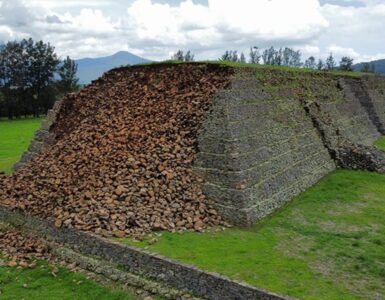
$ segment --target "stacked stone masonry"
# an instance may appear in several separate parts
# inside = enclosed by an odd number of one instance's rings
[[[205,130],[200,139],[200,151],[196,164],[196,170],[204,179],[204,192],[212,199],[223,216],[234,223],[244,225],[250,225],[279,208],[337,167],[384,172],[385,160],[383,152],[372,147],[374,141],[380,137],[385,119],[385,79],[374,77],[364,78],[342,77],[326,74],[255,70],[242,70],[237,73],[233,80],[232,88],[217,95],[210,114],[204,124]]]
[[[206,194],[217,203],[217,207],[223,216],[238,224],[249,225],[272,212],[316,182],[325,175],[335,169],[335,163],[331,158],[311,120],[307,115],[300,100],[289,94],[282,98],[281,93],[287,93],[287,88],[278,86],[268,90],[259,81],[253,69],[247,72],[238,73],[234,79],[232,89],[224,92],[216,97],[211,116],[206,119],[205,126],[205,133],[201,136],[200,145],[200,153],[197,163],[197,169],[204,177]]]
[[[372,105],[372,111],[375,115],[372,117],[377,120],[379,126],[378,127],[379,131],[383,134],[385,134],[385,125],[384,127],[385,121],[385,81],[383,77],[373,76],[368,76],[362,79],[362,84],[368,95],[367,99],[368,105]]]

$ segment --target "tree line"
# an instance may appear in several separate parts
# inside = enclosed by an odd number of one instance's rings
[[[24,116],[37,116],[47,113],[57,99],[68,93],[79,89],[78,78],[76,77],[77,69],[76,63],[68,57],[62,61],[58,57],[53,46],[42,41],[35,42],[32,38],[19,41],[12,41],[0,46],[0,117],[6,117],[10,119],[17,118]]]
[[[314,56],[310,56],[304,61],[302,61],[302,52],[289,47],[281,47],[277,49],[273,46],[263,50],[255,46],[249,49],[248,60],[243,52],[239,53],[235,50],[227,50],[219,59],[219,61],[236,62],[241,63],[260,64],[292,67],[305,68],[323,71],[334,71],[336,70],[349,72],[353,71],[354,59],[348,56],[343,56],[337,65],[337,63],[331,52],[325,60],[319,59],[317,60]],[[172,60],[183,61],[194,61],[194,56],[189,50],[185,55],[182,50],[178,50],[177,54],[171,57]],[[374,64],[364,63],[360,72],[375,73]]]

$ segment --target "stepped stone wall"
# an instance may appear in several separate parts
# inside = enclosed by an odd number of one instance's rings
[[[321,112],[320,117],[325,116],[329,119],[324,119],[325,124],[333,126],[337,131],[335,135],[340,138],[348,140],[352,142],[370,146],[381,136],[375,125],[370,118],[365,108],[361,103],[362,98],[367,99],[369,98],[361,83],[361,79],[349,78],[331,78],[325,77],[315,84],[318,88],[327,87],[327,93],[319,94],[315,94],[315,101],[319,103]],[[331,123],[327,122],[331,119]]]
[[[336,166],[328,151],[324,146],[321,137],[306,112],[301,101],[296,95],[296,87],[290,88],[278,79],[279,73],[274,78],[275,84],[256,77],[260,71],[250,70],[239,72],[235,77],[231,90],[225,91],[217,96],[211,113],[204,125],[205,131],[200,140],[200,153],[196,164],[198,170],[204,179],[204,192],[216,202],[218,209],[224,217],[238,224],[248,225],[267,215],[315,183],[325,175],[334,170]]]
[[[195,169],[202,176],[206,195],[215,202],[218,209],[225,218],[237,224],[250,225],[279,208],[337,167],[385,172],[385,157],[383,152],[372,147],[374,141],[381,137],[384,115],[385,101],[378,86],[385,83],[383,78],[373,78],[367,79],[336,76],[332,74],[296,72],[277,70],[250,69],[238,71],[232,83],[232,88],[217,95],[211,112],[204,124],[205,131],[200,138],[200,150]]]
[[[29,162],[38,154],[54,142],[55,137],[52,131],[50,131],[51,126],[56,122],[56,118],[59,112],[61,107],[62,101],[57,101],[52,109],[48,111],[47,115],[40,128],[36,132],[34,137],[27,150],[23,154],[19,162],[18,162],[13,166],[13,170],[16,171],[24,166]]]
[[[377,126],[378,130],[383,134],[385,134],[385,81],[383,77],[373,76],[368,76],[362,79],[362,84],[368,95],[366,99],[370,99],[362,104],[369,107],[372,117]]]

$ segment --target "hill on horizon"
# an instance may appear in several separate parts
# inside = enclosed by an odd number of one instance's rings
[[[93,80],[98,78],[105,72],[117,67],[124,65],[132,65],[146,63],[151,61],[147,59],[137,56],[129,52],[125,51],[120,51],[110,56],[95,58],[84,58],[75,60],[78,66],[77,74],[79,78],[79,84],[89,84]]]
[[[367,62],[370,66],[373,65],[374,65],[375,69],[375,72],[381,75],[384,75],[385,77],[385,59],[379,59],[381,60],[370,61],[372,62]],[[354,70],[355,71],[361,71],[362,67],[364,63],[364,62],[356,64],[353,66]]]

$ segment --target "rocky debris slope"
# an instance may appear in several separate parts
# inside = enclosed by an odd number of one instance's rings
[[[103,235],[121,237],[126,235],[139,236],[154,230],[178,230],[191,229],[200,230],[208,226],[222,224],[221,220],[214,208],[206,201],[200,186],[200,179],[191,170],[198,151],[197,139],[205,113],[209,110],[215,93],[229,86],[233,70],[222,66],[199,64],[161,65],[116,69],[112,71],[80,92],[65,98],[52,130],[57,138],[53,146],[36,157],[27,165],[8,178],[1,180],[0,204],[21,209],[32,214],[53,219],[57,226],[73,227]]]
[[[2,228],[3,226],[0,222],[0,255],[8,259],[7,266],[14,267],[18,266],[23,267],[34,267],[36,264],[35,259],[44,259],[48,260],[52,258],[48,248],[46,244],[42,242],[39,238],[29,235],[24,235],[20,232],[13,229],[7,228]]]

